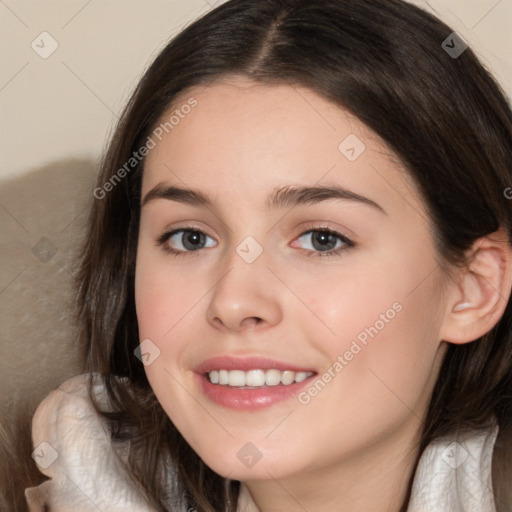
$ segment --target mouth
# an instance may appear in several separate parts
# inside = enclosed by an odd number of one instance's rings
[[[249,358],[217,357],[206,361],[195,369],[200,389],[208,399],[221,406],[237,410],[253,410],[268,407],[296,396],[309,383],[311,378],[318,373],[314,370],[268,359],[253,357]]]

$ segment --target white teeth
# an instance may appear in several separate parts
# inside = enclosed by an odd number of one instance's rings
[[[269,386],[274,386],[280,384],[281,380],[281,372],[278,370],[274,369],[270,369],[266,371],[265,376],[265,383]]]
[[[215,384],[218,384],[219,382],[219,372],[215,370],[214,370],[209,373],[210,381]]]
[[[307,378],[309,376],[307,372],[297,372],[295,376],[295,381],[297,382],[301,382]]]
[[[246,375],[244,371],[238,370],[230,370],[229,373],[229,384],[230,386],[241,387],[246,385]]]
[[[295,372],[291,371],[283,371],[281,375],[281,383],[285,385],[292,384],[295,380]]]
[[[262,370],[251,370],[246,373],[246,385],[249,386],[254,387],[263,386],[265,383],[266,378],[265,377],[265,372]]]
[[[241,370],[213,370],[208,373],[209,379],[213,384],[225,385],[235,387],[256,387],[284,385],[289,385],[296,382],[302,382],[313,374],[313,372],[305,372],[283,371],[275,369],[261,370],[263,369],[253,369],[246,372]]]
[[[229,383],[229,372],[226,370],[220,370],[219,373],[219,384],[224,385],[230,384]]]

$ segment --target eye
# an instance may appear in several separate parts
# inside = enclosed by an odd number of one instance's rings
[[[295,247],[299,244],[301,248],[312,252],[323,253],[325,254],[317,254],[320,256],[325,256],[337,254],[341,251],[354,246],[355,244],[341,233],[328,229],[316,229],[314,230],[310,230],[302,234],[293,245]]]
[[[176,254],[197,251],[203,248],[215,246],[215,240],[200,230],[192,229],[178,229],[162,235],[158,240],[158,244],[163,246],[168,252]]]

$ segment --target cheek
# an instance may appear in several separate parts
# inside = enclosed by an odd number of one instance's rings
[[[185,325],[198,306],[205,292],[205,285],[200,279],[192,278],[189,272],[178,272],[169,263],[169,259],[174,256],[163,253],[159,254],[155,251],[141,248],[137,256],[137,260],[135,280],[135,297],[136,311],[139,327],[140,340],[148,338],[158,346],[164,359],[175,360],[177,354],[181,349],[180,341],[182,336],[177,338],[176,334]],[[181,344],[185,343],[184,339]]]
[[[188,279],[181,273],[174,271],[171,264],[173,255],[168,255],[162,250],[157,250],[149,245],[148,241],[142,238],[138,248],[135,277],[135,298],[137,317],[141,335],[148,336],[162,337],[176,322],[183,314],[194,293],[194,280]]]
[[[181,369],[183,362],[183,355],[186,351],[191,338],[196,337],[195,326],[192,321],[204,292],[204,286],[196,279],[192,279],[188,272],[175,272],[167,259],[173,256],[160,255],[153,251],[140,246],[137,258],[135,285],[135,298],[140,340],[150,340],[151,361],[144,366],[147,378],[156,396],[169,417],[180,430],[187,431],[194,418],[189,418],[190,408],[185,405],[190,402],[190,397],[183,384],[183,376]]]
[[[305,276],[296,281],[297,293],[310,308],[311,312],[296,312],[295,317],[311,344],[326,357],[324,373],[319,376],[330,390],[320,401],[324,400],[332,392],[337,395],[329,397],[332,403],[344,403],[356,414],[363,404],[377,404],[377,411],[383,408],[400,409],[405,402],[413,408],[423,403],[425,391],[437,360],[440,341],[438,337],[441,319],[442,288],[436,273],[425,277],[426,270],[432,267],[432,261],[421,261],[406,254],[400,259],[381,260],[379,266],[367,266],[338,275],[316,276],[315,285]],[[317,390],[310,390],[315,397],[321,393]],[[312,397],[304,396],[305,401]]]

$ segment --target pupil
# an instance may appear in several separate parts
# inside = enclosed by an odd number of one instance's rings
[[[194,231],[183,234],[182,238],[182,242],[184,247],[189,250],[195,250],[199,249],[204,242],[204,236],[201,232]]]
[[[335,236],[328,232],[322,231],[324,232],[317,232],[313,233],[313,245],[315,249],[323,251],[333,249],[335,246],[337,241]]]

